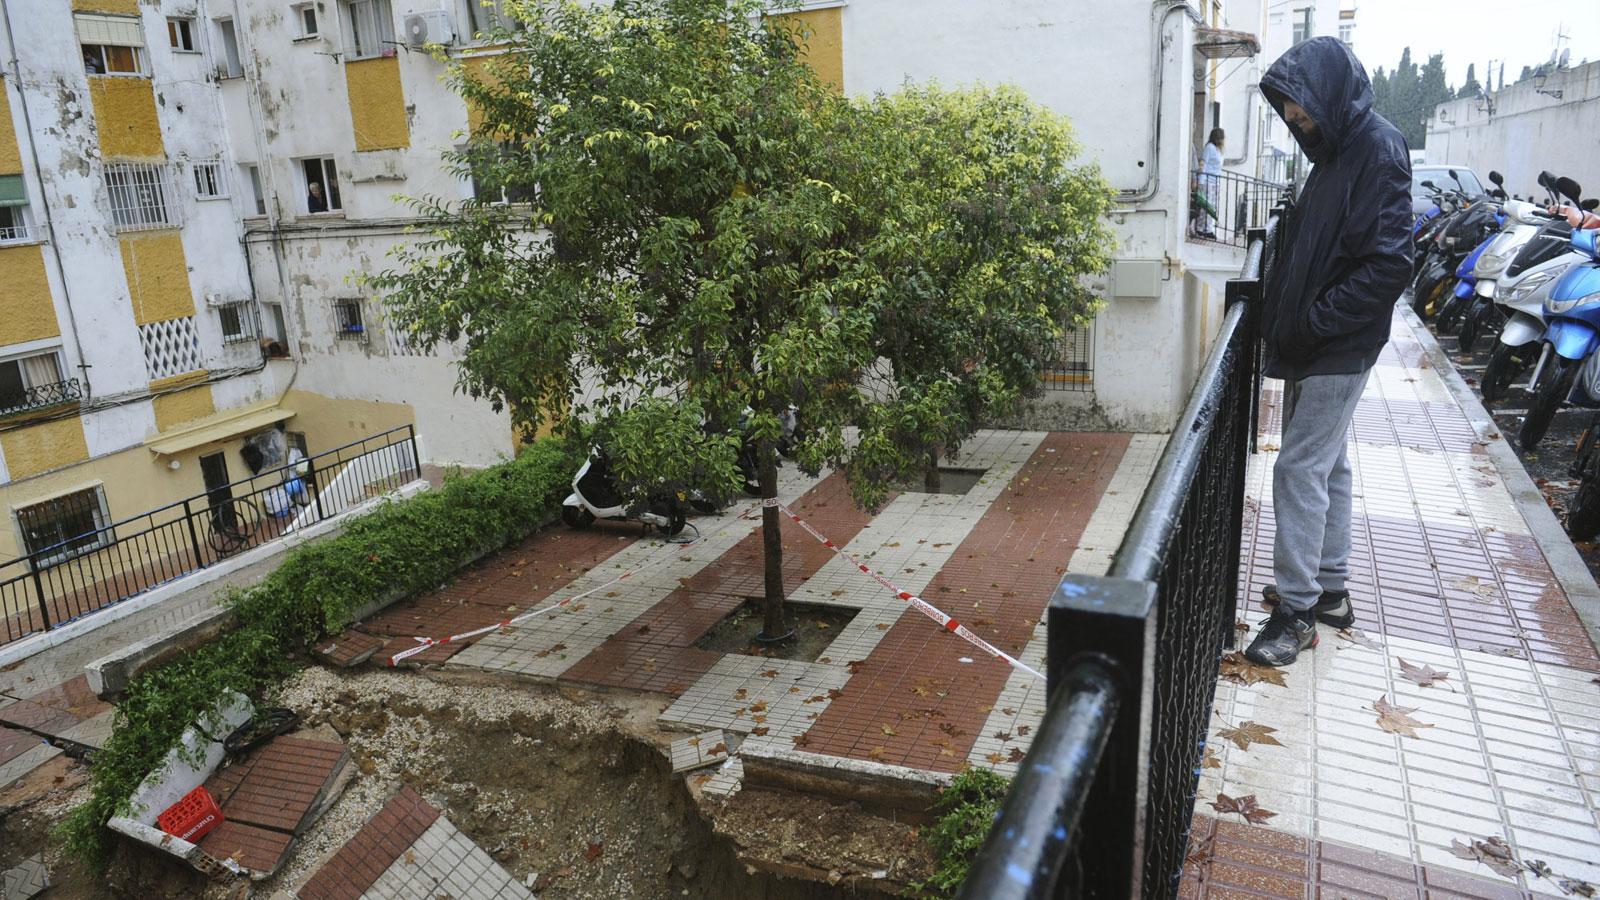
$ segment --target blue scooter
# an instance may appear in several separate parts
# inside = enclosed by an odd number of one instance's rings
[[[1533,449],[1546,433],[1556,411],[1570,399],[1585,406],[1600,406],[1600,356],[1594,352],[1600,347],[1600,264],[1591,263],[1571,266],[1558,280],[1543,304],[1546,327],[1543,352],[1529,382],[1537,387],[1519,432],[1519,442],[1525,451]],[[1569,240],[1572,247],[1600,262],[1597,230],[1574,230]]]

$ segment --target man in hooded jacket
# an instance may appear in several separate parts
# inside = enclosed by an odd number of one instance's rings
[[[1266,591],[1273,613],[1245,653],[1250,660],[1265,665],[1285,666],[1316,641],[1316,621],[1347,629],[1355,620],[1347,585],[1351,535],[1351,470],[1346,451],[1348,430],[1368,375],[1388,337],[1393,307],[1410,275],[1411,178],[1408,146],[1397,129],[1373,110],[1373,94],[1367,73],[1348,47],[1332,37],[1317,37],[1295,46],[1278,59],[1261,80],[1261,91],[1287,124],[1313,166],[1293,209],[1280,224],[1279,251],[1265,284],[1263,327],[1268,376],[1284,379],[1283,428],[1273,482],[1275,517],[1275,585]]]

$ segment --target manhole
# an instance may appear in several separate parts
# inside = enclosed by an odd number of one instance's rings
[[[970,468],[939,467],[940,483],[937,493],[955,495],[965,495],[988,474],[988,469]],[[896,486],[901,492],[927,492],[925,481],[919,478],[914,481]]]

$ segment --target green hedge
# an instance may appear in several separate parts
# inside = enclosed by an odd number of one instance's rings
[[[114,731],[105,749],[95,756],[91,771],[92,797],[63,823],[61,835],[73,855],[103,863],[108,848],[105,822],[125,807],[140,782],[178,742],[182,733],[227,690],[260,699],[300,665],[297,656],[323,635],[348,625],[352,612],[379,600],[433,589],[482,552],[528,536],[556,507],[580,458],[567,442],[553,439],[536,443],[515,459],[469,475],[448,479],[441,488],[388,504],[350,522],[338,536],[296,548],[264,581],[229,598],[239,627],[178,660],[134,678],[117,706]]]

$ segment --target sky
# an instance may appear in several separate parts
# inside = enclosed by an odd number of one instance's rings
[[[1357,8],[1353,49],[1370,71],[1380,66],[1392,72],[1405,46],[1411,46],[1413,59],[1420,66],[1431,54],[1443,52],[1450,84],[1458,88],[1464,82],[1468,63],[1476,63],[1476,75],[1481,83],[1489,60],[1506,60],[1506,83],[1514,82],[1524,65],[1537,65],[1549,59],[1558,26],[1565,26],[1573,66],[1583,59],[1600,60],[1600,0],[1354,0]]]

